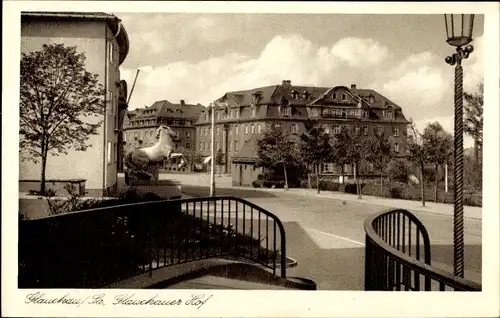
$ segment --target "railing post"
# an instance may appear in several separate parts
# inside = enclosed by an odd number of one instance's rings
[[[365,290],[367,291],[372,290],[372,283],[371,285],[372,273],[371,274],[372,267],[370,265],[372,258],[372,248],[370,240],[368,236],[366,234],[365,239]]]

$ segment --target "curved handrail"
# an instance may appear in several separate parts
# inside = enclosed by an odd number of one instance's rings
[[[408,211],[403,209],[389,209],[376,214],[371,216],[366,220],[365,225],[365,231],[367,231],[367,225],[371,223],[371,229],[375,232],[378,237],[380,237],[379,233],[376,233],[373,228],[379,220],[384,219],[391,216],[395,214],[399,216],[401,214],[409,219],[409,226],[411,223],[415,224],[417,232],[417,239],[421,233],[424,247],[424,263],[431,265],[430,240],[429,235],[427,230],[421,221],[414,215]],[[394,248],[394,246],[387,242],[382,239],[385,243]],[[396,226],[400,227],[399,226],[399,217],[398,217]],[[419,256],[417,256],[417,260],[420,260]],[[411,236],[411,231],[408,235]],[[410,249],[407,250],[410,251]]]
[[[42,223],[47,222],[57,221],[53,224],[62,224],[61,230],[69,227],[65,225],[79,224],[80,220],[90,219],[107,221],[115,218],[128,217],[132,215],[136,216],[135,220],[141,220],[141,214],[151,212],[156,213],[169,210],[173,207],[178,206],[180,210],[186,215],[196,217],[208,222],[218,227],[220,224],[215,225],[216,219],[224,220],[224,207],[229,204],[227,217],[231,223],[231,217],[235,211],[237,220],[239,215],[243,215],[243,224],[242,233],[238,229],[238,222],[236,222],[236,230],[233,235],[241,235],[246,236],[245,227],[245,216],[250,214],[252,220],[259,220],[258,226],[253,227],[254,221],[246,223],[250,225],[250,236],[259,232],[258,236],[261,241],[265,238],[266,242],[266,252],[268,242],[274,244],[274,253],[272,248],[262,256],[267,257],[274,254],[273,258],[276,262],[264,264],[269,268],[273,269],[273,273],[281,271],[281,277],[286,278],[287,259],[286,250],[286,236],[285,229],[280,219],[274,214],[246,200],[232,196],[216,196],[212,197],[192,198],[183,199],[163,200],[116,205],[72,212],[64,214],[49,216],[31,220],[21,220],[22,224],[33,226],[36,228],[45,228]],[[254,261],[260,259],[260,250],[253,250],[254,247],[250,247],[250,255],[246,255],[247,251],[241,255],[237,251],[235,255]],[[153,262],[155,265],[155,269],[170,265],[171,263],[156,261],[156,257],[150,254],[149,265],[144,265],[149,267],[149,273],[153,270]],[[206,203],[210,205],[212,203],[222,203],[221,207],[203,211],[203,207]],[[260,222],[262,217],[266,224],[263,230],[264,238],[261,235],[262,226]],[[234,247],[238,248],[238,246],[244,247],[247,243],[236,243],[239,241],[235,241]],[[150,240],[155,238],[151,236],[152,232],[145,236],[146,243]],[[204,220],[202,214],[203,212],[208,213],[203,215],[211,215],[213,212],[214,219],[208,217]],[[203,255],[209,257],[214,257],[213,252],[209,252],[210,255]],[[236,209],[231,211],[233,204],[236,204]],[[243,204],[243,210],[238,211],[238,208]],[[233,241],[229,239],[227,244],[232,245]],[[268,222],[272,222],[268,230],[267,226]],[[199,216],[194,215],[196,209],[196,213],[200,212]],[[189,261],[186,257],[182,262]],[[99,232],[104,228],[98,227]],[[139,226],[145,225],[141,221]],[[233,224],[225,224],[229,227]],[[39,261],[33,260],[36,264]],[[172,235],[173,231],[168,234]],[[280,247],[279,251],[276,247]]]
[[[428,237],[427,231],[419,219],[406,210],[388,210],[373,215],[367,218],[364,225],[366,236],[373,244],[382,249],[405,266],[417,272],[449,286],[456,290],[473,291],[481,291],[481,284],[456,276],[427,264],[420,260],[415,259],[395,248],[382,239],[374,229],[374,223],[380,218],[391,213],[402,212],[411,218],[418,226],[422,226],[426,234],[423,238]]]

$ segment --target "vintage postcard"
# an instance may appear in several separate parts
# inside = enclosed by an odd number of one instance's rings
[[[499,314],[498,142],[499,10],[498,3],[212,2],[55,2],[5,1],[4,6],[3,85],[2,227],[2,314],[6,316],[129,316],[134,317],[195,316],[303,317],[495,316]]]

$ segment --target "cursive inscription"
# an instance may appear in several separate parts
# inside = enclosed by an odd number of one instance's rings
[[[113,305],[142,305],[165,306],[169,306],[182,305],[182,299],[170,300],[166,300],[158,299],[158,294],[152,297],[147,299],[136,298],[134,294],[126,294],[122,295],[116,295],[114,300]]]
[[[107,300],[106,299],[106,294],[102,293],[80,297],[75,297],[68,293],[61,296],[56,297],[48,295],[46,293],[37,292],[26,295],[25,304],[51,305],[55,305],[59,304],[64,305],[72,305],[79,306],[83,304],[88,305],[100,306],[111,305],[116,306],[120,305],[125,306],[185,306],[194,307],[198,309],[202,307],[212,298],[213,294],[191,294],[188,298],[183,300],[182,298],[168,299],[162,298],[159,294],[155,294],[149,297],[140,297],[133,293],[115,295]]]
[[[85,302],[89,298],[76,298],[72,297],[68,294],[66,294],[61,297],[47,297],[45,293],[36,292],[36,293],[29,294],[27,295],[25,303],[30,304],[58,304],[71,305],[75,305],[79,306]]]

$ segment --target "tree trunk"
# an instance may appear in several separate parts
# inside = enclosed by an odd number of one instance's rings
[[[286,165],[283,163],[284,172],[285,184],[284,186],[286,191],[288,190],[288,183],[287,176]]]
[[[358,200],[362,198],[361,187],[359,178],[358,174],[359,168],[358,162],[355,162],[354,169],[355,167],[355,178],[357,189]]]
[[[41,148],[41,152],[42,156],[41,161],[41,170],[40,195],[44,195],[46,191],[46,183],[45,185],[46,177],[46,172],[47,152],[46,150],[47,146],[45,140],[45,133],[43,133],[42,137]]]
[[[380,172],[380,197],[383,197],[383,169],[381,169]]]
[[[422,164],[420,165],[421,171],[421,176],[420,180],[421,188],[422,206],[426,207],[425,206],[425,190],[424,173],[424,165]]]
[[[476,137],[474,140],[474,152],[475,162],[478,163],[479,163],[479,143]]]
[[[435,164],[435,180],[434,197],[434,202],[437,203],[438,201],[438,164]]]
[[[344,184],[344,165],[342,162],[341,167],[341,178],[342,182],[340,183]]]
[[[320,187],[319,172],[319,164],[317,165],[316,174],[316,182],[317,192],[319,195],[320,191]]]
[[[46,168],[47,156],[43,154],[44,152],[43,150],[42,152],[42,156],[41,165],[42,163],[41,172],[41,177],[40,190],[40,194],[43,195],[45,194],[46,190],[46,181],[45,183],[46,175]]]
[[[308,168],[308,172],[307,176],[308,180],[308,188],[310,189],[312,188],[311,183],[311,173],[314,171],[311,171],[311,165],[309,165]],[[314,168],[314,164],[312,167]]]

